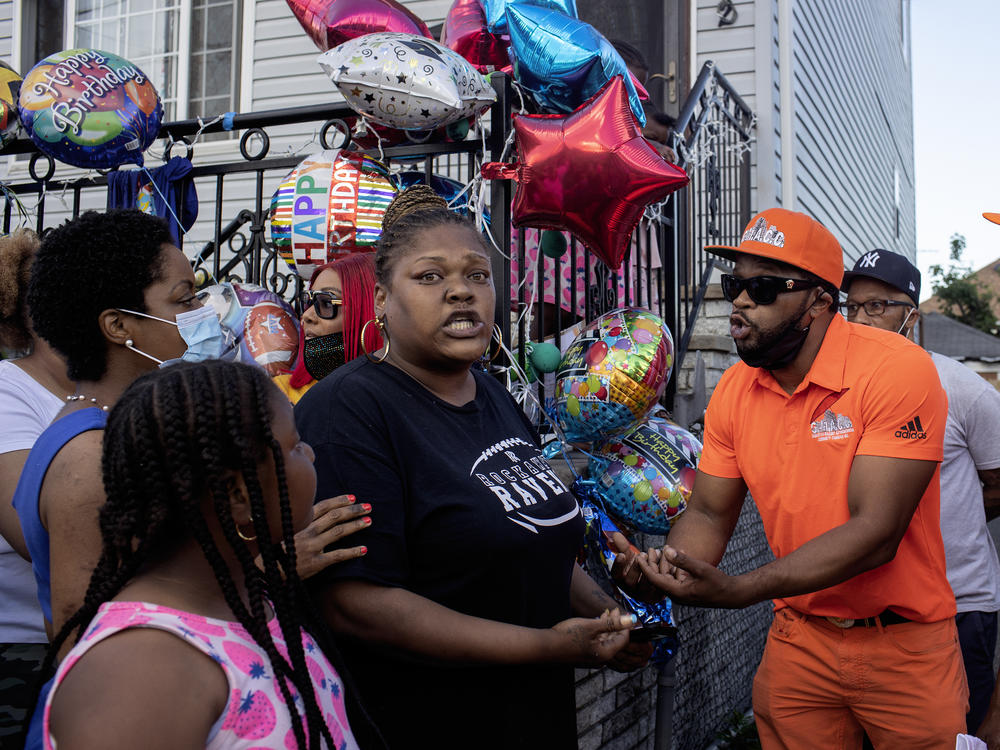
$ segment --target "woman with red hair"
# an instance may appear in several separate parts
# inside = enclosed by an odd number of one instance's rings
[[[364,324],[374,318],[373,299],[375,281],[373,253],[356,253],[318,267],[310,279],[308,291],[303,291],[300,302],[303,310],[299,354],[293,371],[276,376],[273,381],[294,405],[314,385],[338,367],[362,354],[362,331],[365,347],[370,351],[377,351],[383,344],[376,325],[364,330]]]

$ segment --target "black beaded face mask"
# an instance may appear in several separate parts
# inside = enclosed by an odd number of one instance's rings
[[[305,369],[315,380],[321,380],[346,362],[343,336],[341,332],[320,336],[305,340],[303,355]]]

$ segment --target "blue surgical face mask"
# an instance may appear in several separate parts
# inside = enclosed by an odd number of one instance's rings
[[[126,347],[155,362],[161,367],[180,361],[197,362],[213,359],[235,360],[238,355],[237,343],[233,335],[223,329],[215,312],[211,306],[206,305],[194,310],[178,314],[175,322],[135,311],[122,309],[121,312],[148,318],[176,326],[180,335],[188,346],[182,357],[164,361],[150,355],[127,343]]]

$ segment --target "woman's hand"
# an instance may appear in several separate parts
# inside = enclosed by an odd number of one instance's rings
[[[358,504],[354,495],[341,495],[318,502],[314,507],[314,518],[307,527],[295,535],[296,569],[300,579],[305,580],[333,564],[363,556],[367,551],[367,547],[359,546],[325,552],[325,548],[345,537],[370,526],[371,520],[367,514],[371,512],[372,506],[366,503]]]
[[[556,624],[552,629],[561,636],[564,660],[579,666],[599,666],[608,662],[629,643],[628,631],[635,627],[636,619],[633,615],[621,615],[618,609],[606,611],[599,618],[572,618]]]

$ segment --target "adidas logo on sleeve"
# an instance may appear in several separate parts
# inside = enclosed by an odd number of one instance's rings
[[[919,416],[916,416],[903,426],[893,434],[898,438],[915,440],[916,439],[926,439],[927,435],[922,426]]]

